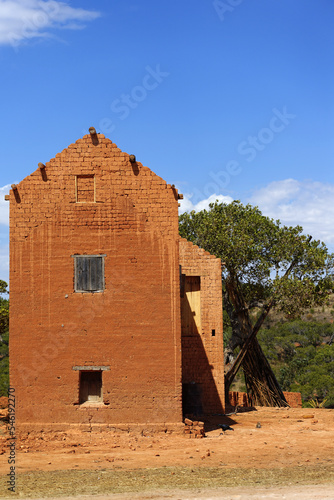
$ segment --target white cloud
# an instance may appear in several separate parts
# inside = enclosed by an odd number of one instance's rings
[[[0,0],[0,45],[10,45],[16,47],[28,39],[51,36],[49,30],[53,28],[62,29],[76,29],[83,28],[85,23],[95,19],[100,16],[100,12],[87,10],[70,6],[67,1],[43,0]]]
[[[221,203],[229,203],[234,200],[229,196],[219,195],[213,194],[206,199],[199,201],[196,205],[191,202],[192,195],[184,195],[184,199],[180,201],[180,205],[179,212],[181,214],[187,212],[193,211],[198,212],[205,209],[209,210],[209,204],[214,203],[217,199]]]
[[[299,225],[303,227],[304,233],[312,235],[314,239],[320,239],[329,247],[330,251],[334,251],[334,185],[308,180],[304,181],[300,181],[293,179],[286,179],[281,181],[274,181],[263,188],[254,192],[250,199],[245,201],[258,206],[264,215],[268,216],[274,219],[279,219],[283,225],[294,226]],[[230,196],[216,195],[214,194],[209,197],[200,201],[196,204],[192,203],[192,195],[185,195],[183,200],[181,200],[180,213],[188,212],[193,210],[198,211],[208,208],[209,203],[213,203],[217,199],[221,202],[229,203],[233,200]]]
[[[316,239],[322,240],[329,247],[334,245],[334,185],[311,181],[299,181],[292,179],[284,179],[286,180],[272,182],[265,187],[253,193],[249,203],[258,206],[264,215],[280,220],[283,224],[291,226],[301,225],[306,233],[311,235]]]

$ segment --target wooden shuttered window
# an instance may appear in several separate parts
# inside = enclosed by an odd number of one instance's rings
[[[80,292],[93,292],[100,291],[104,290],[104,256],[86,256],[74,256],[75,266],[75,291]]]

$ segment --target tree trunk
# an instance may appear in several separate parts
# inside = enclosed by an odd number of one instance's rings
[[[256,338],[255,338],[247,351],[241,365],[244,372],[247,391],[252,406],[288,406],[283,393],[271,368]]]
[[[288,406],[284,395],[268,362],[255,336],[267,315],[272,305],[272,302],[265,308],[255,326],[253,327],[250,319],[248,309],[236,279],[235,281],[231,278],[225,282],[229,300],[233,306],[235,319],[237,319],[238,327],[238,342],[241,348],[245,343],[245,348],[241,354],[240,360],[237,359],[225,376],[225,388],[226,400],[228,403],[228,391],[238,371],[240,366],[242,366],[245,376],[247,392],[253,406]]]

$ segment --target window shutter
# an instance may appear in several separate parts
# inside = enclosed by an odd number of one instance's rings
[[[103,256],[76,256],[75,263],[76,267],[75,276],[75,291],[98,291],[104,289],[104,275]]]
[[[102,290],[103,288],[103,274],[102,257],[89,257],[89,282],[88,287],[87,289],[91,291]]]
[[[89,278],[88,268],[89,266],[88,257],[77,257],[76,260],[76,289],[79,290],[88,290],[88,276]]]

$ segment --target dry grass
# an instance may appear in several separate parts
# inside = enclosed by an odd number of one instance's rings
[[[17,493],[8,495],[5,476],[0,477],[0,498],[45,498],[52,497],[92,495],[117,493],[144,492],[155,490],[167,491],[173,489],[183,489],[233,487],[249,487],[298,485],[334,483],[334,465],[319,465],[313,466],[303,466],[262,470],[253,468],[247,469],[238,469],[202,467],[193,468],[167,467],[151,469],[121,470],[101,470],[97,471],[83,470],[54,471],[48,472],[41,471],[19,474],[17,482]]]

